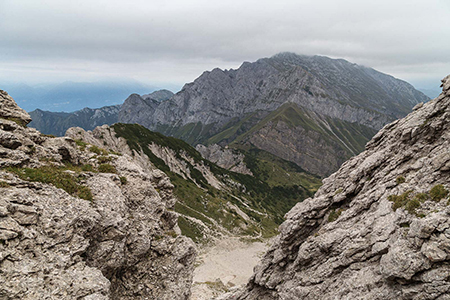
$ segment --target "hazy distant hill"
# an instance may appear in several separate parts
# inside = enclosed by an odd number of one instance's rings
[[[109,82],[105,81],[101,82],[65,82],[58,84],[48,84],[35,86],[31,86],[23,84],[2,84],[2,88],[7,89],[12,96],[21,107],[28,111],[39,109],[49,111],[59,111],[72,112],[87,107],[99,107],[120,104],[132,93],[138,93],[143,94],[156,89],[155,87],[142,84],[135,81],[125,80],[121,82]]]
[[[118,117],[122,104],[102,107],[96,109],[86,108],[70,113],[45,111],[38,109],[31,112],[32,122],[28,125],[37,129],[44,134],[51,134],[57,136],[63,136],[68,128],[73,127],[80,127],[86,130],[91,130],[98,126],[105,124],[109,125],[118,122]],[[166,90],[159,90],[142,96],[134,95],[140,99],[145,99],[146,102],[159,103],[170,98],[174,94],[170,91]],[[130,101],[128,101],[126,105],[130,105]],[[137,110],[135,106],[133,110]],[[139,109],[137,111],[138,114]]]
[[[72,113],[43,111],[39,109],[33,111],[29,113],[33,121],[27,126],[33,127],[46,134],[51,134],[57,136],[63,136],[68,128],[73,127],[81,127],[87,130],[91,130],[98,126],[105,124],[110,125],[118,121],[118,115],[121,105],[117,105],[113,106],[107,106],[96,109],[86,108]]]

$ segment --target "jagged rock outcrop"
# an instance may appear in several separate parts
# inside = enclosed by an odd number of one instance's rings
[[[6,91],[0,90],[0,118],[11,120],[21,123],[21,125],[25,125],[31,122],[31,118],[26,111],[16,105],[15,101],[12,98]]]
[[[97,109],[85,108],[71,113],[61,112],[55,112],[45,111],[37,109],[29,113],[33,121],[28,126],[35,128],[45,134],[49,134],[57,136],[64,136],[66,130],[72,127],[80,127],[86,130],[92,130],[97,127],[105,124],[110,125],[116,123],[118,120],[118,114],[122,105],[115,105],[111,106],[105,106]]]
[[[193,266],[196,253],[194,245],[190,239],[179,235],[180,231],[177,225],[177,215],[171,211],[175,203],[172,193],[173,186],[166,175],[152,165],[147,158],[137,155],[135,159],[125,140],[116,137],[113,129],[107,126],[100,127],[89,133],[79,128],[68,131],[84,140],[75,140],[71,137],[51,138],[40,134],[37,130],[21,126],[13,121],[0,118],[0,299],[7,299],[174,299],[188,299],[192,282]],[[11,98],[4,97],[8,103],[1,102],[0,111],[5,107],[12,111],[22,112]],[[13,116],[27,122],[29,117],[21,113]]]
[[[200,144],[196,145],[196,150],[206,159],[210,161],[215,163],[221,167],[231,171],[243,174],[253,175],[246,165],[244,161],[245,156],[243,154],[236,151],[234,149],[224,148],[216,144],[211,145],[207,146]]]
[[[280,226],[280,234],[264,257],[244,290],[232,296],[226,295],[224,299],[424,299],[448,299],[450,292],[450,208],[449,204],[450,174],[450,75],[443,80],[443,93],[436,99],[423,105],[417,105],[414,112],[402,119],[385,126],[368,144],[364,152],[348,161],[335,173],[326,179],[314,197],[296,205],[286,216],[287,220]]]

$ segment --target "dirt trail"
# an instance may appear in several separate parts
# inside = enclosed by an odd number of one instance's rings
[[[252,274],[254,268],[268,248],[268,242],[258,242],[248,243],[240,241],[239,238],[233,238],[229,237],[217,241],[214,245],[207,247],[201,251],[197,259],[198,266],[194,272],[194,282],[192,290],[192,300],[204,300],[209,299],[228,290],[231,287],[246,284],[249,278]]]

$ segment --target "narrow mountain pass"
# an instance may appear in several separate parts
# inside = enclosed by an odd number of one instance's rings
[[[194,276],[192,290],[192,300],[207,300],[238,287],[246,284],[253,272],[253,268],[257,265],[262,256],[268,249],[270,244],[270,240],[253,241],[245,241],[244,239],[235,237],[228,237],[217,240],[210,245],[200,250],[195,265]]]

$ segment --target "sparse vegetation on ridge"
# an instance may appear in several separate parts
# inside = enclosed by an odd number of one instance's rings
[[[429,192],[425,193],[418,193],[414,194],[412,190],[408,190],[400,195],[392,195],[388,196],[388,200],[393,202],[392,207],[395,212],[399,208],[403,208],[411,214],[413,214],[417,216],[421,216],[421,214],[418,214],[416,210],[421,207],[422,203],[428,200],[431,200],[437,202],[447,197],[449,192],[442,184],[438,184],[433,187]]]
[[[174,193],[180,201],[175,205],[175,210],[180,213],[200,220],[209,226],[215,227],[208,218],[215,220],[219,225],[232,232],[258,236],[261,232],[263,237],[269,237],[277,233],[277,227],[282,221],[285,213],[298,202],[313,194],[320,184],[320,179],[304,172],[299,172],[299,167],[294,168],[294,164],[284,161],[275,163],[271,155],[266,153],[266,159],[264,163],[260,164],[257,157],[252,158],[254,170],[258,177],[231,172],[203,159],[197,151],[185,142],[171,137],[166,137],[161,134],[153,132],[139,125],[133,124],[116,124],[112,126],[118,136],[126,139],[130,148],[138,152],[143,151],[155,166],[165,172],[170,178],[175,187]],[[169,167],[149,150],[148,145],[153,143],[171,149],[175,152],[175,156],[186,164],[194,181],[184,179],[179,175],[170,171]],[[207,166],[215,176],[226,184],[234,181],[224,190],[219,190],[211,186],[201,172],[183,158],[184,154],[192,157],[195,163]],[[186,219],[180,218],[179,225],[184,235],[195,236],[200,239],[202,228]],[[252,219],[251,222],[244,219],[229,208],[227,203],[235,205]],[[281,173],[282,168],[278,165],[285,163],[283,171],[288,169],[292,177],[284,172],[282,176],[273,176],[273,167],[277,166]],[[291,184],[283,185],[290,180]],[[256,156],[264,155],[261,153]]]
[[[21,179],[27,181],[49,184],[62,189],[73,196],[92,201],[93,197],[90,188],[81,183],[82,179],[80,176],[73,175],[67,172],[68,168],[51,166],[45,166],[37,168],[23,168],[11,167],[4,169],[16,175]]]

